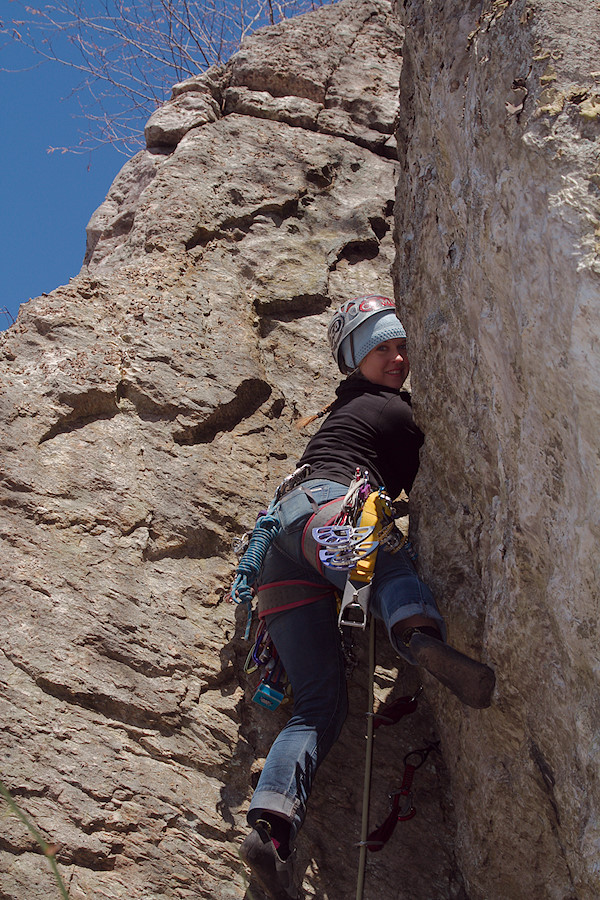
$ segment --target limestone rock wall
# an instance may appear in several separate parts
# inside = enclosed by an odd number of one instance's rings
[[[457,847],[470,898],[594,898],[600,895],[597,860],[600,847],[598,756],[599,571],[598,562],[600,468],[598,464],[600,371],[598,362],[600,263],[600,6],[583,0],[485,0],[476,2],[404,0],[399,12],[406,29],[398,137],[401,172],[397,196],[397,301],[409,328],[414,408],[427,437],[413,500],[418,500],[421,565],[444,605],[455,644],[488,660],[497,670],[498,688],[494,708],[483,713],[467,711],[432,686],[457,809]]]
[[[0,338],[0,527],[3,540],[0,656],[1,778],[52,844],[72,900],[221,900],[245,897],[246,885],[237,853],[252,783],[286,711],[269,715],[250,702],[254,684],[241,672],[248,648],[242,639],[245,617],[225,600],[233,571],[232,541],[250,526],[282,477],[293,469],[307,438],[293,428],[295,420],[329,403],[337,378],[326,349],[326,325],[332,305],[361,292],[391,293],[392,207],[397,174],[394,136],[403,31],[385,0],[347,0],[255,35],[229,65],[175,86],[172,99],[152,117],[146,130],[148,148],[125,165],[89,225],[86,264],[70,284],[23,306],[17,324]],[[359,642],[360,665],[350,683],[352,709],[343,736],[319,774],[310,819],[299,846],[299,868],[307,896],[338,900],[355,894],[366,710],[364,646]],[[416,779],[418,817],[400,827],[388,849],[369,860],[366,897],[375,900],[409,897],[464,897],[452,843],[454,820],[443,757],[433,755]],[[42,900],[59,895],[46,861],[22,823],[5,816],[0,826],[0,895],[8,900]],[[372,825],[387,815],[387,792],[399,786],[403,754],[437,736],[426,702],[411,720],[377,739]],[[380,699],[416,689],[415,674],[401,671],[381,639],[376,687]]]
[[[412,501],[422,569],[447,616],[452,643],[495,666],[499,684],[491,710],[468,710],[431,682],[417,715],[376,739],[372,824],[385,818],[387,791],[398,786],[405,752],[440,737],[442,751],[418,771],[415,819],[399,826],[387,849],[369,858],[365,899],[591,900],[599,895],[598,752],[598,372],[600,12],[589,0],[404,0],[393,15],[386,0],[344,1],[255,35],[228,65],[182,83],[146,126],[147,149],[125,165],[89,226],[85,266],[70,284],[23,306],[17,324],[0,337],[0,532],[3,540],[0,655],[1,777],[56,851],[72,900],[258,899],[247,887],[237,852],[252,784],[286,711],[269,715],[250,702],[254,683],[243,674],[245,615],[225,600],[233,571],[232,540],[244,531],[298,458],[307,438],[293,423],[329,402],[337,379],[325,348],[330,307],[355,293],[393,291],[409,331],[414,405],[427,438]],[[341,739],[319,774],[298,855],[305,896],[337,900],[354,896],[364,753],[365,647],[358,641],[359,666],[350,680],[351,713]],[[11,900],[40,900],[58,894],[47,862],[20,821],[4,816],[0,828],[0,895]],[[414,691],[417,673],[400,668],[380,637],[376,689],[380,699]]]

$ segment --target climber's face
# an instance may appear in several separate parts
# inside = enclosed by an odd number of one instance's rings
[[[379,344],[369,352],[360,364],[359,368],[363,376],[373,383],[395,389],[400,389],[409,373],[409,364],[405,338],[397,338]]]

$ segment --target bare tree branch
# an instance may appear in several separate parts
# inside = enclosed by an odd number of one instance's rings
[[[11,6],[22,14],[0,20],[0,32],[5,44],[17,44],[41,60],[64,65],[81,74],[81,81],[76,88],[83,118],[87,124],[87,132],[78,148],[69,149],[84,151],[109,142],[128,154],[142,144],[143,123],[167,97],[173,84],[226,61],[238,49],[243,38],[257,28],[320,6],[325,0],[160,0],[56,0],[34,7],[21,0],[13,0]]]

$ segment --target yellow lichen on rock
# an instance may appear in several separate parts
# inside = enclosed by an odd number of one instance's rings
[[[579,109],[580,114],[583,118],[591,120],[597,118],[600,114],[600,94],[595,94],[590,97],[580,104]]]
[[[537,115],[547,114],[552,116],[560,114],[563,110],[566,97],[565,94],[554,88],[548,88],[540,94],[538,102]]]

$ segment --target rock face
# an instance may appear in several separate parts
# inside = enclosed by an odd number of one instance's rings
[[[89,226],[85,266],[69,285],[23,306],[16,325],[0,337],[2,613],[0,693],[2,780],[56,851],[72,900],[252,899],[237,853],[252,785],[286,712],[267,713],[251,702],[254,681],[243,673],[245,613],[226,602],[233,571],[232,541],[247,529],[299,456],[307,438],[293,423],[329,403],[336,380],[324,337],[331,307],[359,292],[391,293],[391,265],[400,313],[409,328],[415,412],[427,437],[413,497],[422,571],[440,599],[454,644],[495,667],[499,685],[491,710],[468,710],[431,682],[417,714],[377,736],[371,824],[387,815],[386,793],[401,784],[404,754],[441,737],[441,747],[416,774],[414,820],[399,825],[388,847],[368,860],[365,900],[592,900],[599,896],[598,677],[598,468],[600,219],[598,5],[587,0],[444,0],[404,0],[396,18],[385,0],[346,0],[256,34],[226,66],[180,84],[146,128],[147,149],[124,166]],[[355,896],[363,771],[366,652],[357,640],[358,666],[349,683],[351,712],[341,738],[319,773],[297,857],[305,896],[336,900]],[[4,816],[0,830],[0,895],[9,900],[40,900],[59,895],[47,862],[21,821]],[[378,700],[413,692],[418,674],[399,667],[381,635],[376,682]],[[392,225],[396,184],[395,263]]]
[[[454,642],[494,664],[499,679],[496,703],[486,714],[467,712],[437,690],[436,716],[447,752],[458,819],[457,849],[470,898],[595,898],[600,896],[598,865],[600,833],[598,665],[599,405],[600,174],[598,148],[600,121],[600,7],[587,1],[475,2],[408,0],[402,4],[406,30],[399,133],[400,177],[397,198],[396,298],[411,335],[413,394],[417,418],[427,435],[415,497],[419,507],[419,546],[424,574],[442,599]]]
[[[307,439],[292,424],[329,402],[337,379],[326,348],[326,325],[332,305],[361,292],[391,293],[392,211],[396,174],[394,135],[403,32],[385,0],[347,0],[255,35],[229,65],[176,86],[172,99],[147,123],[147,149],[125,165],[89,226],[86,265],[70,284],[23,306],[17,324],[0,338],[2,613],[0,696],[2,779],[48,841],[57,844],[57,859],[72,900],[241,899],[247,888],[238,854],[252,782],[287,712],[267,713],[251,702],[254,684],[243,672],[245,614],[226,602],[233,571],[232,541],[244,531],[298,458]],[[352,712],[342,737],[319,774],[308,822],[299,845],[299,869],[307,896],[338,900],[355,894],[363,767],[366,664],[359,640],[360,664],[350,683]],[[366,897],[393,900],[401,882],[407,897],[464,897],[451,839],[455,827],[443,758],[432,754],[416,778],[418,817],[400,827],[388,849],[369,860]],[[46,860],[21,822],[5,816],[0,831],[0,893],[3,898],[37,900],[59,895]],[[387,792],[401,783],[404,754],[436,737],[426,702],[411,720],[377,739],[372,825],[387,815]],[[415,673],[401,670],[381,639],[376,683],[378,698],[411,693],[417,685]]]

